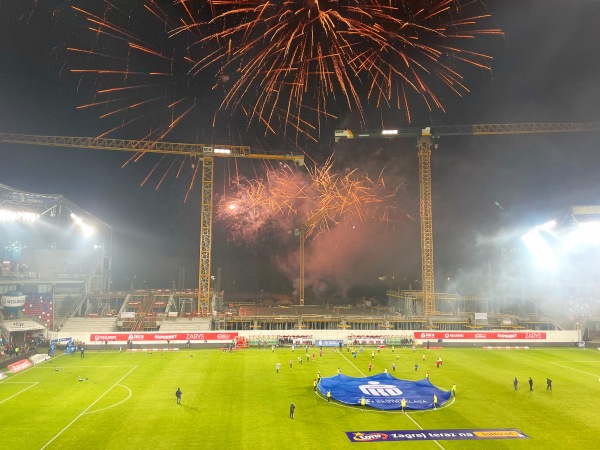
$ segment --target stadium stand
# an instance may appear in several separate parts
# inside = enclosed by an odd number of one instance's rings
[[[113,331],[116,323],[116,318],[112,317],[108,317],[82,318],[74,317],[67,320],[61,329],[61,332],[108,332]]]
[[[30,317],[46,327],[51,329],[53,326],[53,303],[51,294],[32,294],[27,296],[24,306],[24,312],[25,316]]]
[[[211,331],[211,318],[207,317],[194,317],[192,318],[181,318],[164,320],[160,326],[160,331],[163,332],[167,331],[172,332],[187,331],[191,332],[200,331]]]

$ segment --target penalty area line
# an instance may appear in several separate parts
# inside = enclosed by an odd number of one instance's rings
[[[109,392],[131,373],[138,367],[136,365],[122,377],[118,380],[110,387],[99,397],[93,402],[83,411],[77,416],[68,424],[51,439],[39,450],[42,450],[47,447],[55,440],[74,423],[81,417],[84,415]]]

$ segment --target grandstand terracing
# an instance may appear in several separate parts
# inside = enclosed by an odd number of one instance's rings
[[[276,332],[286,330],[331,330],[397,332],[416,330],[458,331],[463,330],[556,330],[562,328],[549,318],[527,316],[521,317],[495,314],[487,314],[485,320],[475,320],[474,313],[465,312],[458,314],[441,312],[427,318],[419,315],[405,315],[390,307],[364,305],[359,307],[348,305],[263,306],[260,302],[229,303],[229,308],[219,314],[201,315],[194,311],[197,304],[195,293],[186,291],[150,290],[144,291],[94,293],[83,300],[71,295],[46,295],[30,296],[24,314],[41,323],[51,330],[65,332],[178,332],[233,331]],[[51,312],[53,317],[61,317],[60,321],[48,319]]]
[[[145,291],[102,293],[96,293],[86,299],[82,307],[72,317],[68,319],[60,329],[61,332],[130,332],[153,331],[206,331],[211,329],[211,317],[203,317],[191,312],[189,307],[191,303],[190,294],[186,292],[171,292],[167,290]]]
[[[438,312],[428,317],[417,314],[403,314],[393,307],[337,305],[317,306],[313,305],[297,306],[283,306],[264,307],[250,302],[234,304],[224,313],[213,316],[213,329],[234,331],[251,330],[333,330],[381,331],[436,330],[442,331],[513,330],[561,330],[561,326],[551,318],[537,315],[486,314],[486,320],[476,319],[475,312]]]

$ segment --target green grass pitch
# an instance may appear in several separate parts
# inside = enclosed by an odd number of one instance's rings
[[[414,354],[411,348],[382,349],[375,357],[373,374],[385,369],[397,377],[411,380],[422,379],[429,370],[432,383],[447,390],[457,383],[457,398],[437,411],[408,413],[367,410],[327,401],[312,390],[317,371],[324,377],[335,375],[339,366],[345,375],[356,376],[368,375],[371,347],[353,359],[345,349],[341,353],[325,348],[321,358],[317,348],[309,347],[309,354],[316,353],[316,360],[299,366],[297,357],[304,354],[303,347],[292,353],[290,348],[238,350],[230,354],[217,350],[183,350],[171,352],[122,352],[88,350],[84,356],[59,356],[38,366],[8,377],[0,383],[0,442],[3,449],[336,449],[361,447],[439,449],[595,449],[600,447],[600,416],[596,409],[600,400],[600,353],[597,349],[553,348],[521,350],[485,350],[477,348],[418,349]],[[444,429],[475,429],[480,428],[517,428],[531,438],[522,440],[350,443],[345,431]],[[296,419],[289,419],[289,406],[292,401],[296,406]],[[546,392],[545,377],[553,379],[553,393]],[[175,391],[179,386],[183,393],[181,406],[176,403]],[[443,357],[443,366],[436,370],[435,361],[439,355]],[[520,381],[518,391],[512,389],[515,375]],[[531,375],[535,388],[530,393],[527,381]],[[274,369],[277,362],[281,363],[280,374]],[[420,363],[418,372],[414,371],[414,363]],[[392,363],[396,363],[396,373],[392,372]]]

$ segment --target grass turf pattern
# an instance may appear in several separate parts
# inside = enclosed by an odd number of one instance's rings
[[[375,360],[370,360],[373,348],[367,347],[354,359],[349,352],[324,348],[322,358],[317,347],[309,347],[311,362],[306,362],[304,347],[297,348],[293,354],[290,348],[249,349],[226,353],[219,350],[181,350],[177,352],[144,352],[132,353],[88,350],[83,360],[78,353],[71,356],[59,356],[0,382],[0,419],[3,449],[324,449],[353,448],[357,446],[432,449],[538,449],[561,448],[596,449],[600,438],[600,416],[596,410],[600,395],[600,353],[597,349],[551,348],[520,350],[486,350],[478,348],[413,349],[403,348],[375,350]],[[396,377],[411,380],[423,379],[428,370],[432,384],[448,390],[456,382],[457,398],[435,411],[409,413],[377,411],[330,402],[313,391],[313,381],[319,371],[323,377],[336,375],[338,367],[348,376],[366,376],[387,370]],[[345,431],[444,429],[476,429],[480,428],[517,428],[531,438],[522,440],[456,441],[351,444]],[[179,386],[183,393],[181,406],[176,403],[175,391]],[[296,404],[295,419],[289,419],[289,404]],[[553,392],[546,391],[546,377],[553,379]],[[434,363],[440,355],[444,364],[438,369]],[[534,380],[533,391],[529,391],[528,377]],[[518,391],[512,387],[515,376],[519,381]],[[278,361],[282,365],[278,374],[274,368]],[[298,356],[303,356],[304,362],[299,366]],[[373,363],[373,371],[369,374],[368,364]]]

